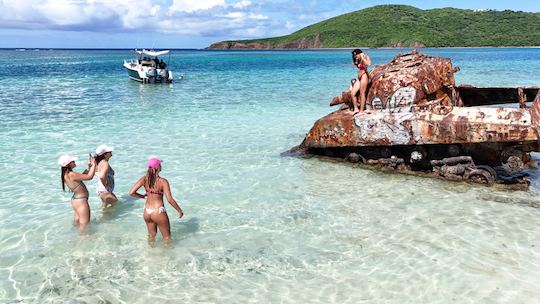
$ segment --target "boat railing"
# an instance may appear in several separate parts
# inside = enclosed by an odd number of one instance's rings
[[[127,64],[132,67],[136,67],[138,65],[138,61],[133,59],[127,60],[125,58],[124,63]]]

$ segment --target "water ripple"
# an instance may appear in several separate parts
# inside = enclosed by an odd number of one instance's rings
[[[3,87],[0,99],[0,138],[2,145],[0,189],[0,275],[8,280],[0,281],[0,302],[41,302],[142,303],[159,300],[167,302],[374,303],[448,303],[507,302],[532,303],[540,296],[540,232],[538,202],[538,172],[533,172],[533,192],[507,192],[463,184],[373,171],[318,159],[281,158],[278,154],[299,143],[314,121],[332,110],[326,104],[354,74],[347,51],[289,52],[176,52],[171,59],[172,70],[186,72],[186,79],[170,85],[144,86],[128,80],[120,64],[133,54],[127,51],[71,51],[25,52],[0,51],[0,79],[11,81]],[[102,142],[116,147],[111,163],[116,172],[116,190],[121,202],[112,209],[103,209],[95,193],[95,180],[88,184],[92,216],[89,236],[80,237],[73,225],[69,193],[62,193],[56,158],[62,153],[75,153],[80,159],[79,167],[84,167],[87,154]],[[531,85],[539,84],[540,54],[537,49],[479,50],[426,50],[428,53],[452,56],[461,69],[457,80],[478,85]],[[186,214],[182,222],[172,221],[173,242],[171,247],[147,244],[142,209],[144,202],[126,195],[133,183],[144,173],[147,156],[156,154],[164,160],[163,173]],[[397,50],[369,50],[376,64],[388,61]],[[505,78],[500,71],[485,68],[504,65]],[[168,206],[171,221],[175,212]]]

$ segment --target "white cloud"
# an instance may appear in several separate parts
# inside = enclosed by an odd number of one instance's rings
[[[113,29],[132,29],[146,25],[148,18],[157,16],[160,9],[159,5],[153,5],[150,0],[119,0],[114,2],[103,0],[45,0],[47,1],[33,0],[20,1],[14,0],[5,0],[0,3],[0,9],[3,13],[0,17],[0,25],[7,24],[17,28],[39,28],[70,29],[70,27],[77,29],[87,27],[90,29],[94,27],[102,29],[109,27]]]
[[[243,18],[247,15],[245,13],[241,12],[231,12],[221,16],[232,19],[238,19]]]
[[[176,12],[194,12],[200,10],[207,10],[219,6],[225,6],[225,0],[173,0],[173,4],[169,9],[169,13],[172,14]]]
[[[73,31],[112,32],[126,32],[143,30],[148,32],[169,33],[204,36],[223,36],[234,35],[245,38],[264,35],[264,31],[276,26],[267,16],[261,12],[260,6],[254,6],[250,0],[180,0],[115,0],[0,0],[0,28],[7,29],[47,29]],[[280,28],[283,24],[276,23]]]
[[[256,14],[250,13],[249,16],[250,19],[257,20],[267,20],[268,18],[269,17],[261,14]]]
[[[247,0],[243,0],[243,1],[238,2],[232,5],[233,8],[238,9],[244,9],[250,6],[251,6],[251,1]]]
[[[286,20],[285,27],[290,30],[296,28],[297,26],[298,25],[291,23],[293,22],[287,21]]]

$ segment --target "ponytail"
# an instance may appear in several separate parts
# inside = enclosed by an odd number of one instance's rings
[[[157,170],[150,167],[149,167],[147,171],[146,177],[146,181],[148,185],[148,188],[151,189],[154,187],[156,179],[156,176]]]
[[[61,167],[61,178],[62,188],[64,192],[65,190],[65,175],[66,173],[71,171],[71,168],[69,167]]]

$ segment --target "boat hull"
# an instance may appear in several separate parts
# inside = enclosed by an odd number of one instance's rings
[[[143,83],[173,83],[173,76],[171,71],[166,69],[162,70],[163,69],[155,69],[155,76],[149,76],[149,67],[142,67],[134,63],[124,62],[124,66],[127,72],[130,79]],[[165,73],[167,75],[161,75]]]
[[[137,70],[133,70],[133,69],[126,68],[129,78],[131,79],[139,82],[143,82],[143,80],[140,76]]]

